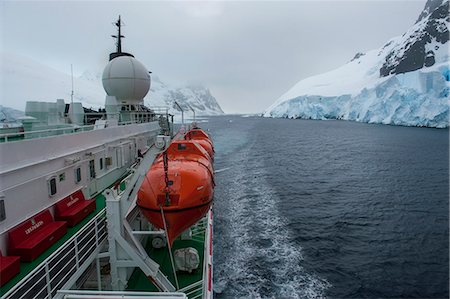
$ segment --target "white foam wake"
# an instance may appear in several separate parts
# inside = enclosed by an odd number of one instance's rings
[[[300,247],[295,245],[291,239],[289,230],[284,219],[279,213],[276,205],[278,200],[275,192],[266,181],[266,174],[261,161],[253,160],[249,162],[249,152],[248,147],[240,153],[234,162],[233,168],[227,171],[226,182],[218,182],[225,183],[216,196],[215,214],[220,220],[215,232],[216,241],[215,256],[219,256],[215,261],[216,272],[215,291],[229,297],[276,298],[316,298],[324,296],[324,292],[330,285],[327,281],[307,272],[302,266],[303,258]]]

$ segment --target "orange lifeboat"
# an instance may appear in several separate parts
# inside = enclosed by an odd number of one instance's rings
[[[193,128],[185,134],[184,138],[187,140],[194,140],[206,150],[212,159],[214,158],[214,148],[211,140],[207,134],[206,132],[201,129],[197,128]]]
[[[213,199],[214,177],[214,170],[208,154],[200,145],[193,141],[185,140],[173,141],[166,151],[156,159],[146,176],[138,193],[137,204],[147,219],[155,226],[161,229],[167,228],[168,242],[172,243],[174,239],[204,216],[209,209]]]

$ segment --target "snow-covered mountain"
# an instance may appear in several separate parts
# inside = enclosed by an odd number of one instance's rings
[[[0,103],[5,106],[24,111],[26,101],[55,101],[60,98],[65,99],[66,103],[70,103],[71,85],[71,76],[26,57],[15,54],[0,52]],[[208,89],[200,86],[173,87],[156,78],[152,79],[151,90],[144,100],[146,105],[153,106],[168,106],[173,114],[181,113],[172,107],[174,99],[187,110],[187,104],[196,110],[197,115],[212,115],[223,114],[222,110]],[[97,71],[85,71],[82,75],[74,79],[74,101],[83,103],[85,107],[99,108],[104,106],[105,98],[105,92],[102,85],[101,72]]]
[[[428,0],[416,23],[403,35],[392,39],[379,49],[357,54],[351,61],[338,69],[302,80],[284,94],[263,113],[267,117],[278,117],[324,119],[341,119],[375,123],[415,126],[440,127],[449,127],[449,102],[448,97],[450,88],[449,53],[449,0]]]
[[[179,114],[178,108],[175,106],[175,100],[189,116],[191,113],[190,106],[194,109],[197,115],[219,115],[224,113],[214,97],[208,89],[202,86],[197,86],[173,87],[162,81],[156,76],[152,76],[152,81],[151,88],[149,93],[144,100],[147,105],[151,107],[169,107],[172,114]]]
[[[66,103],[70,102],[71,86],[70,68],[68,74],[59,71],[38,62],[30,58],[11,53],[0,52],[0,103],[5,106],[24,111],[25,107],[26,101],[41,101],[52,102],[58,99],[65,99]],[[96,108],[104,106],[105,97],[105,93],[101,85],[84,79],[74,78],[74,101],[78,102],[82,102],[84,106]]]
[[[0,105],[0,127],[3,127],[4,124],[14,124],[19,122],[18,118],[22,117],[25,115],[23,111],[18,110],[6,107]]]

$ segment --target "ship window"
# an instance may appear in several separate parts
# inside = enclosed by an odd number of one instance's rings
[[[94,160],[90,160],[89,163],[89,168],[90,178],[92,179],[96,177],[95,170],[95,162]]]
[[[49,192],[50,196],[51,196],[55,195],[57,191],[56,184],[56,178],[55,177],[51,178],[48,182],[49,186]]]
[[[112,164],[112,157],[107,157],[106,156],[105,161],[106,166],[111,166]]]
[[[100,170],[104,169],[103,168],[103,158],[100,158],[99,162]]]
[[[75,169],[75,183],[79,183],[81,180],[81,168],[79,167]]]
[[[59,173],[59,180],[60,182],[65,180],[65,173],[61,173],[60,175]]]
[[[6,219],[6,213],[5,209],[4,200],[0,200],[0,221],[2,221]]]

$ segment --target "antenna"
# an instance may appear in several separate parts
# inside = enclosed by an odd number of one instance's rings
[[[111,35],[112,37],[117,39],[117,53],[122,53],[121,46],[121,38],[123,38],[126,36],[121,35],[121,26],[124,24],[121,21],[121,17],[119,14],[119,17],[116,23],[115,24],[118,28],[118,35]]]
[[[71,121],[73,124],[73,116],[74,112],[73,101],[74,91],[74,87],[73,70],[73,66],[71,63],[71,81],[72,85],[71,96]]]

